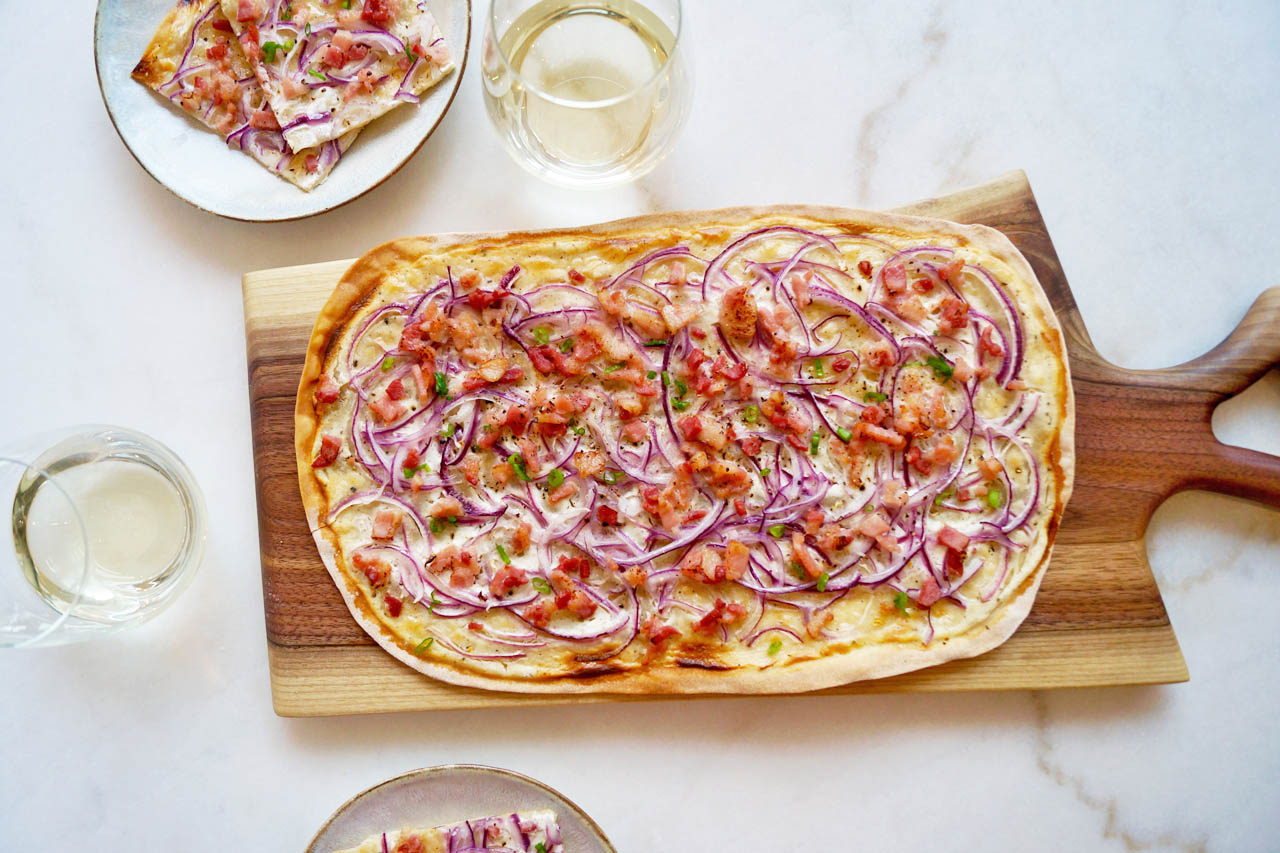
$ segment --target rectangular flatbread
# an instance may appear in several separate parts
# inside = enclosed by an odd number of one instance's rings
[[[405,102],[413,103],[453,68],[452,58],[425,0],[222,0],[222,11],[230,21],[291,147],[300,149],[340,137]]]
[[[564,849],[556,816],[553,812],[543,810],[469,820],[422,829],[405,829],[380,833],[368,837],[359,846],[334,853],[449,853],[466,850],[520,851],[528,853],[563,853]]]
[[[228,146],[244,152],[277,176],[309,192],[324,181],[358,134],[356,130],[315,146],[296,148],[288,146],[259,84],[217,0],[182,0],[167,13],[131,76],[227,140]]]

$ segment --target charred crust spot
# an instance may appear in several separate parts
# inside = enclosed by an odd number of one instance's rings
[[[713,661],[693,659],[682,657],[678,657],[674,659],[678,666],[686,668],[691,668],[715,671],[726,671],[732,669],[730,665]]]
[[[566,677],[577,679],[587,679],[626,673],[626,669],[615,664],[610,664],[602,662],[587,662],[572,672],[566,673]]]

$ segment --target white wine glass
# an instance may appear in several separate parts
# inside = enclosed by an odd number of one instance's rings
[[[553,183],[580,188],[603,187],[635,179],[647,173],[668,153],[687,117],[692,96],[692,79],[682,40],[685,16],[679,0],[493,0],[486,22],[482,67],[485,107],[508,153],[526,170]]]
[[[206,517],[202,495],[188,468],[166,446],[144,434],[118,427],[92,424],[42,433],[0,445],[0,504],[10,509],[0,537],[0,647],[51,645],[86,639],[145,621],[165,609],[189,583],[203,555]]]

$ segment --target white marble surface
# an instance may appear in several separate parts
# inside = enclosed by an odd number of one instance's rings
[[[5,3],[8,32],[40,35],[6,42],[10,67],[45,69],[4,86],[0,231],[3,259],[0,361],[6,398],[0,438],[84,420],[126,423],[161,437],[185,457],[206,489],[212,529],[206,565],[185,597],[154,623],[96,644],[0,654],[0,850],[103,850],[300,850],[329,811],[357,789],[408,768],[455,761],[492,763],[530,773],[561,789],[599,819],[621,850],[981,849],[992,850],[1274,850],[1280,842],[1280,648],[1273,603],[1280,593],[1280,512],[1204,493],[1178,495],[1156,514],[1148,539],[1152,562],[1193,677],[1182,686],[1037,693],[742,700],[304,720],[277,719],[270,708],[259,578],[239,277],[244,270],[353,256],[387,237],[440,230],[566,225],[665,208],[782,200],[882,207],[976,183],[1018,166],[1027,170],[1094,338],[1105,355],[1126,366],[1157,367],[1200,354],[1224,335],[1262,288],[1280,283],[1273,262],[1280,253],[1280,6],[1274,3],[890,3],[688,0],[698,87],[691,121],[670,160],[637,186],[586,195],[539,185],[507,160],[485,122],[474,66],[445,125],[395,179],[351,206],[308,221],[264,227],[218,220],[178,202],[139,169],[117,139],[99,101],[90,53],[92,3]],[[1274,372],[1218,414],[1218,434],[1232,442],[1280,453],[1280,377]]]

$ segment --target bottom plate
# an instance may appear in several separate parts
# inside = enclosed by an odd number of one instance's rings
[[[370,836],[380,832],[409,827],[424,828],[463,820],[537,809],[550,809],[557,813],[565,850],[577,853],[617,853],[598,825],[575,804],[553,789],[531,778],[512,771],[477,765],[446,765],[415,770],[392,778],[364,790],[342,805],[319,830],[307,848],[307,853],[328,853],[354,847]]]

